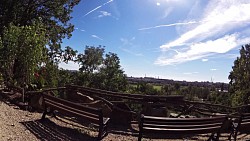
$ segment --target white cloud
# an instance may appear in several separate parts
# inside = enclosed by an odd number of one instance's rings
[[[162,5],[158,2],[155,4],[158,6]]]
[[[199,59],[213,55],[217,53],[225,53],[234,48],[240,43],[242,43],[242,40],[245,41],[245,39],[237,39],[238,34],[234,34],[230,35],[227,35],[223,37],[216,40],[211,40],[204,42],[195,43],[189,46],[191,47],[186,51],[181,52],[177,51],[176,52],[171,58],[166,58],[166,56],[163,56],[159,57],[155,64],[162,65],[166,65],[177,64],[185,62],[194,60]]]
[[[104,40],[96,35],[91,35],[91,37],[101,40]]]
[[[108,16],[112,16],[110,15],[112,14],[106,11],[100,11],[101,14],[97,16],[100,18]]]
[[[243,26],[245,22],[246,23],[250,22],[250,13],[249,15],[250,4],[244,4],[232,5],[228,7],[227,3],[230,3],[226,1],[223,3],[216,4],[219,6],[213,5],[217,8],[213,9],[211,9],[212,11],[207,15],[199,22],[202,23],[195,28],[189,31],[182,35],[177,39],[171,42],[161,46],[161,48],[168,48],[178,46],[184,44],[190,40],[199,38],[201,40],[214,36],[214,35],[229,31],[234,28]],[[198,23],[196,22],[190,22],[193,23]]]
[[[249,43],[250,39],[249,37],[244,37],[243,33],[239,31],[232,34],[231,32],[246,26],[250,24],[250,13],[249,15],[250,3],[243,3],[246,1],[210,1],[210,2],[205,11],[202,18],[197,22],[187,22],[186,24],[190,24],[197,23],[197,26],[189,30],[183,34],[177,39],[160,46],[163,52],[169,51],[170,48],[181,46],[188,48],[185,52],[181,51],[177,52],[174,56],[161,56],[156,60],[155,64],[162,65],[166,65],[177,64],[198,59],[217,54],[223,54],[243,44]],[[155,27],[140,29],[141,30],[163,27],[165,25],[155,26]],[[174,23],[166,26],[173,26],[180,23]],[[185,23],[181,23],[184,25]]]
[[[207,62],[209,60],[207,59],[202,59],[202,62]]]
[[[216,71],[218,69],[212,68],[214,69],[210,69],[210,71]]]

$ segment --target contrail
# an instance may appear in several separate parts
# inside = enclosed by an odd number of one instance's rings
[[[158,28],[163,27],[169,27],[173,26],[182,25],[194,24],[204,22],[202,21],[197,21],[199,22],[195,21],[191,21],[189,22],[175,23],[172,24],[160,25],[152,27],[141,28],[137,30],[146,30]]]
[[[94,38],[96,38],[100,40],[104,40],[96,35],[90,35]]]
[[[95,11],[103,6],[104,6],[109,3],[114,1],[112,0],[111,0],[107,2],[99,6],[98,6],[84,15],[83,17],[84,17]]]

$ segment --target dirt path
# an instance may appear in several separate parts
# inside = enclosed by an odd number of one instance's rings
[[[76,123],[71,120],[67,120],[67,118],[59,118],[57,119],[48,117],[44,122],[40,120],[42,113],[30,113],[30,112],[18,109],[18,107],[14,106],[10,106],[5,103],[0,101],[0,141],[40,141],[38,140],[47,141],[52,141],[50,140],[57,141],[90,141],[94,140],[97,135],[97,132],[86,127],[81,124]],[[137,133],[125,129],[119,130],[112,128],[109,134],[102,141],[137,141]],[[206,135],[204,136],[193,137],[192,139],[188,139],[185,141],[206,140],[209,138]],[[239,141],[243,141],[250,140],[250,135],[242,134],[238,138]],[[169,139],[162,140],[148,139],[143,139],[143,141],[172,141]],[[227,140],[228,134],[222,135],[221,140]],[[179,139],[182,141],[186,139]],[[177,139],[173,141],[178,141]]]
[[[66,118],[62,118],[58,117],[58,119],[48,117],[45,121],[41,121],[40,119],[42,115],[41,113],[32,113],[27,111],[21,110],[17,107],[12,105],[7,104],[4,102],[0,101],[0,141],[37,141],[41,140],[45,141],[46,140],[51,141],[49,140],[58,141],[89,141],[96,140],[97,132],[80,124],[71,121]],[[117,131],[115,134],[111,133],[102,140],[105,141],[130,141],[137,140],[137,137],[129,133],[124,134],[124,132]]]
[[[36,136],[31,133],[25,126],[23,126],[22,122],[28,121],[31,119],[35,119],[39,117],[41,115],[37,113],[29,113],[29,112],[16,109],[14,109],[18,107],[12,106],[11,107],[5,103],[0,101],[0,128],[1,126],[0,135],[0,140],[7,141],[13,141],[11,140],[20,141],[18,140],[22,141],[26,140],[26,141],[30,140],[35,141],[37,140]]]

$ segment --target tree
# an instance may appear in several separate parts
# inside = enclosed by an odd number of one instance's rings
[[[78,58],[77,60],[80,66],[82,66],[78,69],[83,72],[83,71],[89,73],[93,73],[94,71],[98,71],[100,66],[103,62],[104,47],[103,49],[101,46],[97,47],[91,46],[86,46],[84,53],[85,54],[80,54],[79,53]]]
[[[111,53],[106,54],[106,59],[105,57],[104,62],[101,68],[100,69],[100,75],[103,80],[103,83],[104,89],[112,91],[125,91],[126,89],[127,82],[126,77],[123,70],[122,70],[120,65],[120,61],[119,57],[115,54],[110,52]]]
[[[70,14],[74,6],[78,4],[80,0],[24,0],[0,0],[0,35],[3,39],[4,33],[4,28],[9,27],[11,23],[15,26],[29,26],[33,25],[34,21],[40,20],[44,25],[46,33],[48,47],[49,53],[50,58],[56,59],[64,52],[61,48],[62,38],[71,38],[71,33],[74,29],[74,26],[69,22],[71,18]]]
[[[33,26],[15,26],[11,24],[7,29],[5,26],[3,33],[4,36],[1,38],[0,59],[0,69],[4,76],[5,80],[12,80],[19,84],[30,83],[30,82],[34,76],[34,73],[37,68],[45,59],[46,50],[47,50],[45,46],[47,42],[45,33],[46,33],[45,29],[44,29],[43,25],[36,21]]]
[[[234,66],[233,66],[229,76],[230,82],[229,81],[230,91],[229,89],[231,96],[232,94],[232,105],[234,106],[243,104],[247,104],[249,103],[250,89],[250,48],[250,44],[245,44],[247,45],[243,46],[242,47],[240,50],[240,57],[236,57],[238,58],[234,61]]]
[[[121,68],[120,64],[120,60],[117,54],[111,53],[105,54],[105,58],[103,57],[104,55],[105,50],[102,46],[97,47],[91,46],[86,46],[86,48],[84,52],[84,54],[79,54],[77,58],[77,62],[81,65],[79,69],[81,73],[81,75],[80,75],[84,85],[91,87],[93,87],[107,90],[112,91],[125,91],[126,89],[127,83],[126,76]]]

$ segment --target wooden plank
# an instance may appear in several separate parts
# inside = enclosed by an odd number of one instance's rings
[[[188,125],[195,124],[193,125],[204,124],[210,124],[221,123],[224,121],[217,121],[213,122],[209,121],[209,122],[206,121],[202,122],[204,121],[194,122],[187,122],[189,121],[185,122],[186,121],[178,122],[174,121],[164,122],[160,121],[162,122],[152,121],[154,122],[150,121],[146,121],[143,123],[148,124],[163,125]]]
[[[158,123],[159,121],[159,123],[163,122],[161,123],[167,122],[165,123],[172,122],[183,122],[183,123],[187,122],[200,123],[200,122],[207,123],[220,122],[225,120],[226,118],[226,116],[221,116],[209,118],[173,118],[157,117],[149,116],[146,116],[142,117],[143,121],[146,122],[154,122]]]
[[[234,110],[234,108],[228,106],[217,104],[206,103],[202,102],[190,101],[184,100],[185,103],[188,104],[201,105],[210,106],[222,108],[232,110]]]
[[[62,90],[66,90],[66,87],[58,87],[56,88],[48,88],[41,90],[44,92],[58,90],[56,91]]]
[[[96,94],[100,96],[109,96],[109,97],[125,99],[141,101],[153,101],[151,100],[162,102],[168,102],[183,101],[183,96],[157,96],[151,95],[133,94],[121,93],[108,91],[99,89],[89,88],[81,86],[71,85],[66,86],[66,87],[77,90],[81,92],[88,92],[94,94]]]
[[[57,98],[56,97],[45,94],[43,94],[43,95],[46,101],[46,99],[49,99],[56,102],[61,103],[65,105],[67,105],[74,108],[84,110],[84,111],[92,113],[97,114],[100,112],[100,109],[96,109],[96,108],[89,107],[82,105],[71,102],[63,99]]]
[[[141,98],[136,98],[132,96],[120,95],[116,95],[108,93],[103,93],[100,91],[95,91],[87,89],[78,89],[79,91],[80,92],[85,94],[86,95],[92,96],[86,93],[89,93],[94,95],[105,96],[110,97],[123,99],[127,99],[140,101],[143,99]]]
[[[245,113],[241,114],[242,117],[245,118],[250,118],[250,113]]]
[[[139,136],[138,140],[141,140],[141,138],[144,134],[145,133],[156,134],[160,133],[165,135],[167,134],[172,135],[181,134],[179,135],[196,134],[215,133],[219,133],[221,129],[224,122],[227,118],[226,116],[215,117],[209,118],[168,118],[160,117],[146,116],[142,115],[141,118],[141,122],[139,126],[140,131],[139,132]]]
[[[51,100],[47,99],[46,98],[45,104],[49,104],[47,103],[51,104],[56,105],[65,109],[67,109],[71,111],[78,112],[76,113],[82,114],[93,117],[98,118],[99,118],[99,116],[101,112],[100,110],[99,113],[95,114],[97,113],[87,112],[85,111],[80,109],[76,109],[64,104],[55,102]]]
[[[207,128],[202,128],[186,129],[170,129],[154,128],[143,128],[143,132],[146,133],[157,133],[172,134],[196,134],[211,133],[215,133],[222,127],[220,126],[216,126]]]
[[[79,117],[86,120],[91,121],[89,122],[94,123],[100,125],[101,121],[99,121],[99,118],[96,118],[81,114],[74,111],[72,111],[68,109],[66,109],[52,103],[48,103],[50,102],[46,103],[48,107],[52,107],[50,108],[55,109],[62,113],[67,114],[73,115],[74,116]]]
[[[208,124],[195,124],[197,125],[191,124],[184,125],[180,124],[175,124],[169,125],[171,124],[165,125],[153,124],[143,123],[143,127],[145,128],[147,127],[151,128],[155,128],[170,129],[184,129],[182,130],[193,128],[191,129],[200,128],[205,128],[217,126],[221,126],[222,124],[222,122],[218,123]]]

